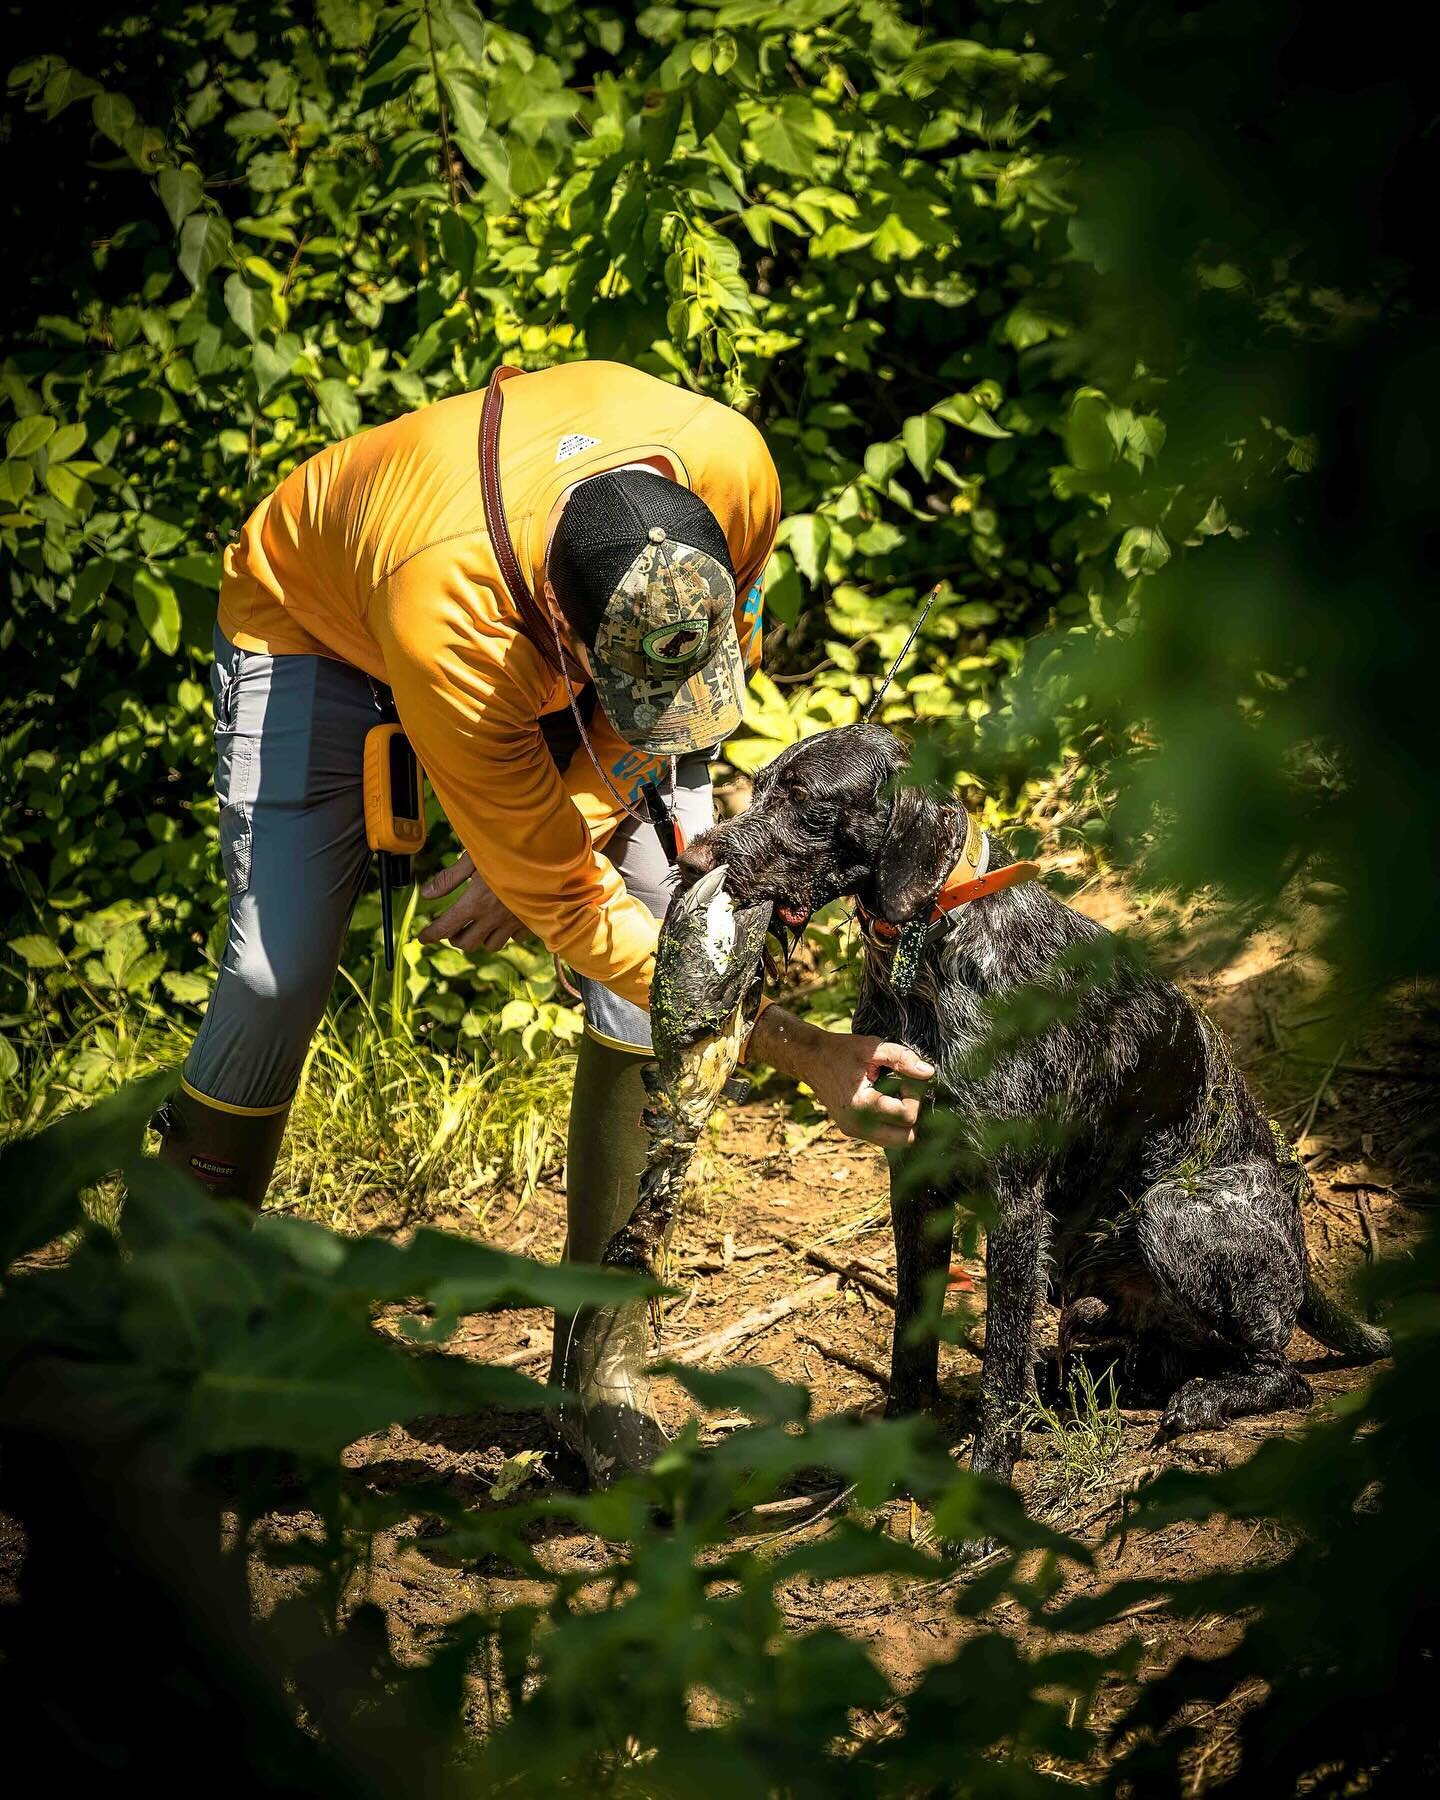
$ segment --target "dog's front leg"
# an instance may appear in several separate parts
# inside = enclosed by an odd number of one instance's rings
[[[1008,1481],[1020,1448],[1019,1413],[1033,1385],[1033,1342],[1035,1319],[1040,1294],[1047,1222],[1042,1186],[1038,1183],[996,1186],[997,1217],[987,1236],[986,1257],[987,1285],[986,1333],[981,1375],[981,1415],[971,1460],[971,1469]]]
[[[942,1195],[929,1187],[915,1185],[903,1177],[903,1157],[890,1156],[892,1225],[896,1251],[897,1300],[892,1345],[891,1380],[886,1409],[889,1416],[925,1410],[938,1400],[938,1316],[943,1294],[943,1272],[949,1270],[951,1209]]]

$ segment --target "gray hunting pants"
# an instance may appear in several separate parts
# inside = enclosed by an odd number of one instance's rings
[[[381,720],[385,692],[361,671],[330,658],[300,654],[277,656],[237,649],[216,630],[213,681],[221,850],[229,897],[228,934],[217,985],[182,1074],[190,1091],[232,1112],[279,1113],[293,1097],[309,1044],[330,995],[348,922],[371,865],[363,820],[362,765],[365,734]],[[631,893],[660,917],[669,898],[669,867],[653,826],[626,819],[606,848]],[[586,977],[580,981],[588,1031],[601,1040],[644,1052],[650,1045],[648,1014]],[[687,839],[711,824],[712,799],[708,767],[698,758],[680,770],[675,806]]]

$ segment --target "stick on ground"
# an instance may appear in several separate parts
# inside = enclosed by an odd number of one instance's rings
[[[814,1348],[827,1359],[866,1377],[873,1382],[884,1392],[888,1392],[890,1381],[890,1373],[871,1360],[813,1335],[803,1330],[797,1330],[797,1337]]]
[[[762,1308],[752,1310],[730,1324],[702,1337],[664,1348],[666,1356],[694,1363],[716,1359],[751,1337],[758,1335],[792,1314],[803,1310],[836,1293],[840,1285],[839,1276],[832,1274],[815,1280]]]
[[[898,1303],[897,1291],[894,1285],[871,1271],[854,1259],[842,1260],[818,1246],[807,1244],[791,1236],[778,1232],[774,1234],[779,1241],[819,1267],[832,1271],[866,1290],[885,1302],[893,1309]]]

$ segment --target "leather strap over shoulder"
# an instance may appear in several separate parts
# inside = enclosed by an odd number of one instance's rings
[[[479,444],[479,465],[485,521],[502,578],[518,613],[524,633],[557,674],[565,672],[557,661],[553,635],[524,575],[512,539],[504,508],[499,469],[499,442],[503,409],[502,382],[523,372],[503,363],[495,369],[487,388],[481,414]]]

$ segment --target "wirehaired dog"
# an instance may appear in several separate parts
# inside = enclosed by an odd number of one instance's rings
[[[1311,1186],[1297,1158],[1260,1110],[1220,1036],[1185,996],[1103,929],[1060,903],[1035,882],[1000,887],[938,914],[935,899],[977,831],[963,806],[896,783],[907,762],[901,743],[882,727],[855,724],[790,746],[757,777],[749,810],[698,838],[680,860],[684,883],[723,862],[737,904],[767,899],[794,929],[828,901],[851,896],[866,927],[864,973],[853,1028],[909,1044],[936,1066],[935,1101],[950,1121],[938,1158],[925,1141],[891,1161],[898,1292],[889,1410],[917,1410],[937,1398],[938,1339],[919,1316],[943,1285],[951,1238],[932,1218],[977,1195],[987,1216],[987,1319],[973,1468],[1008,1479],[1019,1447],[1019,1418],[1033,1385],[1035,1313],[1049,1283],[1061,1306],[1061,1346],[1098,1337],[1125,1343],[1127,1373],[1163,1398],[1160,1439],[1308,1402],[1311,1389],[1284,1356],[1297,1321],[1329,1347],[1365,1361],[1388,1352],[1386,1335],[1346,1315],[1311,1283],[1300,1207]],[[987,869],[1000,884],[1014,858],[991,837]]]

